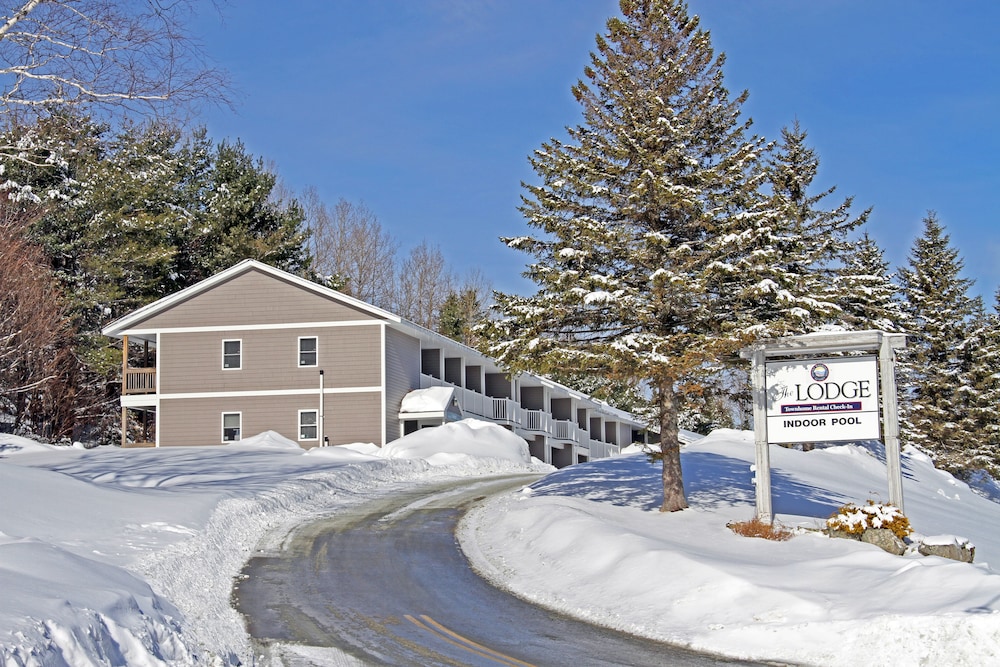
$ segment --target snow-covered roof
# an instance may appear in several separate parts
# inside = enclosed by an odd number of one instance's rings
[[[412,391],[405,395],[401,403],[400,414],[427,413],[444,413],[452,403],[455,391],[453,387],[438,386]]]

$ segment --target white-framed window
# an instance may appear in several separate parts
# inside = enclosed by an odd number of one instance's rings
[[[225,370],[237,370],[242,368],[242,340],[238,339],[222,340],[222,368]]]
[[[231,412],[229,413],[222,413],[222,442],[235,442],[241,440],[242,413],[238,412]]]
[[[316,367],[318,364],[318,341],[317,337],[298,337],[298,367]]]
[[[318,425],[318,410],[298,410],[298,428],[300,441],[319,440]]]

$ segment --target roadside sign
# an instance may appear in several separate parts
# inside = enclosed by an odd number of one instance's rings
[[[766,367],[766,402],[767,440],[775,444],[828,442],[862,440],[875,440],[880,438],[878,377],[878,360],[875,355],[865,356],[767,362]]]
[[[821,332],[761,341],[740,351],[740,356],[751,361],[751,372],[755,441],[754,479],[757,519],[769,523],[773,520],[769,445],[882,439],[884,443],[890,502],[903,511],[903,496],[895,372],[895,352],[906,347],[906,335],[876,330],[863,331]],[[836,353],[865,353],[865,355],[827,357]]]

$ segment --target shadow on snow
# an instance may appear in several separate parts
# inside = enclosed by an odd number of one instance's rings
[[[580,464],[559,470],[531,485],[534,495],[563,496],[583,498],[593,501],[654,511],[660,508],[663,497],[660,463],[650,463],[642,454]],[[751,512],[755,505],[754,487],[748,463],[744,460],[707,452],[684,452],[681,457],[686,496],[691,507],[711,508],[745,506]],[[788,475],[772,470],[772,508],[775,513],[827,518],[846,501],[828,490],[801,483]]]

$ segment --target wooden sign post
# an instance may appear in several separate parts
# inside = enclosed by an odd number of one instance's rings
[[[763,522],[772,523],[769,443],[788,443],[839,442],[878,439],[880,430],[886,454],[890,503],[903,510],[902,480],[895,375],[895,350],[905,347],[905,335],[874,331],[818,333],[764,341],[741,350],[740,357],[751,360],[755,445],[756,517]],[[867,352],[867,355],[851,355],[857,352]]]

